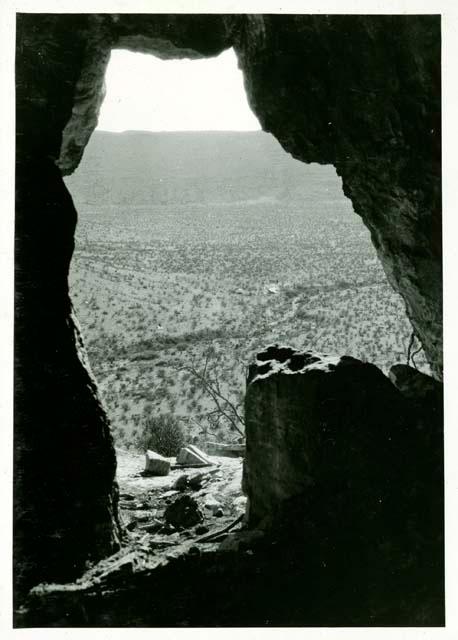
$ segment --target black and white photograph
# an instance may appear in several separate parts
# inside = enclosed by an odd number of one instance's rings
[[[358,3],[354,11],[317,9],[317,3],[253,10],[194,4],[177,10],[170,4],[115,3],[113,12],[89,3],[55,3],[43,10],[14,8],[14,59],[12,157],[11,293],[14,287],[11,364],[11,506],[11,609],[6,623],[15,630],[112,628],[199,629],[267,629],[356,628],[448,628],[455,615],[445,579],[457,569],[446,561],[446,522],[447,485],[456,499],[456,479],[445,480],[454,463],[443,443],[455,426],[443,397],[453,403],[448,364],[458,353],[443,349],[444,253],[443,213],[451,205],[443,190],[444,35],[447,17],[438,1],[416,12],[408,3]]]

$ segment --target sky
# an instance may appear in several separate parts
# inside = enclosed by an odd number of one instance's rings
[[[217,57],[199,60],[161,60],[149,54],[134,53],[124,50],[113,50],[106,72],[106,95],[100,111],[98,129],[111,131],[138,130],[166,131],[205,130],[226,130],[247,131],[260,129],[259,122],[249,107],[243,83],[243,76],[237,65],[237,60],[234,52],[231,48]]]

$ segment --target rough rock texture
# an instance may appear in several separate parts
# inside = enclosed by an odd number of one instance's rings
[[[433,404],[438,405],[442,405],[443,399],[443,387],[441,383],[408,365],[400,364],[396,364],[391,367],[389,373],[389,377],[392,382],[406,398],[423,407]]]
[[[53,18],[29,15],[18,18],[17,93],[16,218],[15,269],[15,378],[14,491],[15,581],[17,590],[22,590],[41,580],[69,580],[81,572],[87,560],[103,557],[119,548],[120,536],[117,515],[116,459],[108,420],[101,404],[69,297],[67,277],[74,244],[73,239],[77,216],[72,201],[54,161],[59,152],[62,131],[70,116],[73,104],[73,88],[78,78],[84,44],[78,29],[82,21],[78,16],[62,23],[59,41],[50,37]]]
[[[153,475],[164,476],[168,475],[170,471],[171,464],[170,460],[151,450],[147,450],[145,456],[145,469],[144,473]]]
[[[246,432],[246,455],[244,469],[244,490],[249,499],[249,522],[257,526],[265,517],[274,518],[285,502],[296,496],[303,496],[310,489],[330,492],[348,492],[352,505],[359,513],[374,514],[384,509],[387,501],[400,498],[406,480],[412,481],[411,470],[405,464],[406,453],[416,461],[425,443],[423,434],[419,432],[405,399],[384,374],[375,366],[347,356],[339,357],[324,356],[309,352],[299,352],[287,347],[272,346],[257,355],[257,361],[250,369],[245,404]],[[427,425],[436,435],[436,448],[429,451],[431,455],[441,452],[441,434],[436,425]]]
[[[440,18],[425,16],[288,16],[23,14],[18,16],[16,72],[17,88],[15,411],[15,561],[17,585],[24,587],[39,579],[62,580],[80,571],[86,559],[111,552],[119,543],[116,503],[115,456],[108,422],[86,361],[83,343],[73,316],[68,291],[67,274],[72,253],[76,213],[61,176],[75,169],[97,120],[103,89],[103,76],[110,48],[120,46],[169,58],[212,56],[234,45],[252,106],[265,129],[272,132],[288,152],[307,162],[333,163],[342,177],[345,191],[368,227],[391,283],[405,299],[408,313],[437,377],[442,375],[440,164]]]
[[[177,465],[188,466],[208,466],[213,464],[212,460],[202,451],[197,447],[191,444],[190,444],[185,447],[182,447],[179,452],[176,459]]]
[[[332,555],[334,562],[348,561],[345,589],[353,589],[355,576],[366,581],[365,589],[377,591],[384,584],[393,586],[393,576],[397,576],[400,586],[411,579],[414,591],[420,584],[427,585],[431,602],[440,594],[443,584],[443,459],[441,418],[426,423],[409,402],[377,367],[346,356],[331,357],[309,352],[299,352],[287,347],[272,346],[259,353],[249,372],[245,405],[246,437],[243,488],[248,497],[248,522],[251,527],[283,530],[288,540],[303,537],[323,560]],[[359,572],[362,561],[372,568],[373,574],[362,578]],[[390,597],[388,591],[381,597],[378,604]],[[413,597],[405,591],[402,597]]]
[[[344,191],[370,231],[373,243],[391,284],[404,298],[408,315],[436,376],[442,376],[442,275],[441,212],[440,17],[434,16],[259,16],[246,17],[235,44],[250,102],[264,129],[271,132],[293,156],[303,161],[334,164],[343,182]]]
[[[80,72],[75,89],[73,110],[64,130],[60,155],[58,163],[64,175],[71,174],[78,164],[91,134],[97,123],[99,110],[104,97],[104,76],[111,49],[121,48],[144,53],[150,53],[162,59],[187,58],[192,59],[217,55],[230,46],[232,41],[231,34],[240,18],[227,16],[195,15],[184,16],[174,15],[124,15],[109,14],[84,16],[83,37],[87,40]],[[59,22],[55,28],[61,28]]]
[[[428,464],[436,467],[438,471],[442,469],[444,464],[443,451],[444,399],[443,384],[407,365],[397,364],[390,368],[389,378],[405,399],[411,413],[415,418],[417,426],[422,432],[425,443],[423,454],[428,460]],[[441,445],[438,447],[438,438]],[[428,446],[428,438],[430,441]]]
[[[244,76],[249,100],[264,129],[273,133],[288,152],[302,161],[334,164],[343,182],[344,191],[371,232],[372,239],[392,286],[404,297],[408,314],[437,377],[442,376],[442,303],[440,54],[440,20],[438,16],[152,16],[142,17],[142,24],[135,16],[93,16],[87,19],[86,28],[90,34],[77,86],[72,117],[65,128],[59,164],[65,173],[71,173],[77,165],[96,122],[102,95],[103,77],[110,47],[123,47],[168,58],[215,55],[231,45],[235,47]]]
[[[164,516],[167,523],[171,524],[176,528],[189,528],[194,526],[203,521],[203,516],[200,510],[197,502],[191,495],[186,494],[177,498],[166,508]]]

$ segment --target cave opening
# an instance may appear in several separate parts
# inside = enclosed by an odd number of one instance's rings
[[[28,15],[18,20],[17,92],[15,418],[15,581],[23,594],[40,583],[17,618],[27,625],[39,622],[135,624],[256,624],[320,626],[443,622],[443,467],[440,383],[407,367],[407,380],[386,378],[375,366],[349,358],[320,359],[314,349],[355,353],[355,345],[332,347],[359,326],[365,312],[379,323],[374,336],[364,329],[355,335],[373,347],[385,327],[387,304],[371,306],[361,292],[380,298],[381,283],[371,281],[373,253],[366,257],[354,212],[345,200],[350,228],[334,212],[340,191],[324,197],[310,186],[328,182],[322,170],[341,176],[344,189],[369,230],[392,286],[401,292],[413,324],[438,378],[442,371],[440,285],[440,117],[440,41],[437,18],[418,16],[141,16],[105,15]],[[230,302],[239,315],[242,343],[253,324],[262,343],[298,339],[301,353],[278,347],[261,354],[256,384],[249,384],[245,487],[259,523],[270,505],[280,508],[280,553],[272,553],[271,539],[248,549],[209,551],[196,528],[183,554],[168,561],[155,573],[165,536],[190,533],[162,529],[168,495],[159,514],[155,494],[143,489],[142,501],[116,478],[116,457],[110,426],[89,366],[68,294],[68,279],[76,214],[74,204],[81,215],[71,281],[98,281],[98,293],[82,286],[79,305],[73,288],[73,300],[88,336],[86,316],[105,328],[97,355],[89,335],[89,352],[99,380],[101,368],[116,365],[104,388],[116,387],[117,398],[128,366],[116,367],[133,344],[133,365],[162,371],[169,347],[185,355],[190,344],[163,343],[157,342],[160,301],[173,297],[163,284],[160,259],[179,267],[174,281],[183,301],[183,280],[191,263],[201,280],[225,283],[227,269],[220,248],[234,249],[233,261],[244,275]],[[139,240],[138,215],[120,216],[119,202],[84,203],[73,190],[74,205],[61,176],[70,186],[100,105],[102,69],[114,45],[161,53],[166,57],[213,56],[233,45],[244,73],[247,95],[265,130],[305,164],[298,165],[308,176],[307,194],[299,192],[295,218],[280,207],[292,192],[282,173],[280,196],[242,197],[243,213],[224,222],[229,195],[209,201],[219,216],[197,215],[202,195],[174,205],[175,217],[168,212],[175,188],[150,191],[146,206],[162,223]],[[118,294],[120,273],[140,297],[135,313],[151,299],[153,318],[140,318],[151,334],[128,336],[136,316],[120,319],[121,344],[109,330],[128,305],[107,306],[111,282]],[[105,189],[99,172],[86,170],[94,189],[108,199],[115,189]],[[184,492],[175,486],[170,506],[197,490],[186,481]],[[316,377],[300,373],[310,359],[322,382],[314,399]],[[214,347],[220,337],[196,330],[189,333]],[[200,303],[189,296],[183,322],[189,322]],[[264,152],[270,190],[273,186],[272,172],[280,167]],[[243,299],[254,299],[253,278],[259,288],[258,305],[250,312]],[[180,321],[180,315],[163,308],[164,324]],[[79,578],[89,565],[89,584],[62,584]],[[124,263],[129,249],[145,268]],[[190,136],[174,158],[191,153]],[[126,531],[135,529],[133,545],[124,545]],[[177,592],[175,576],[188,570]],[[84,154],[87,161],[96,138],[95,133]],[[345,324],[348,307],[356,320]],[[243,170],[246,154],[233,166]],[[163,199],[152,207],[150,193]],[[211,250],[216,254],[216,268],[210,265]],[[130,223],[133,238],[122,237]],[[124,191],[114,171],[111,180]],[[315,341],[321,329],[324,347]],[[127,510],[137,515],[123,522]],[[279,306],[280,320],[270,313]],[[402,348],[404,358],[411,327]],[[283,374],[272,380],[271,369]]]
[[[243,440],[243,400],[247,363],[267,344],[280,343],[320,352],[345,353],[373,362],[386,371],[395,362],[404,360],[411,330],[400,298],[389,285],[370,240],[369,233],[343,193],[340,179],[331,165],[305,164],[287,155],[273,136],[262,131],[249,106],[233,48],[210,60],[162,60],[150,55],[121,50],[113,50],[105,75],[106,94],[100,110],[99,121],[75,173],[65,178],[79,215],[70,279],[73,301],[118,447],[146,448],[151,427],[169,435],[156,444],[164,455],[173,455],[177,446],[186,440],[205,448],[210,440],[233,444]]]

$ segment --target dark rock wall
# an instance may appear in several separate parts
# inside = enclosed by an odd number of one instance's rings
[[[18,15],[17,33],[16,314],[15,487],[17,573],[26,583],[40,578],[56,580],[78,571],[86,557],[107,554],[120,543],[116,511],[115,456],[108,423],[86,361],[84,348],[72,314],[67,279],[77,215],[56,164],[67,174],[76,167],[95,124],[103,95],[103,76],[111,47],[123,47],[168,58],[212,56],[233,45],[244,73],[249,99],[264,128],[275,135],[287,151],[307,162],[334,163],[343,180],[344,189],[367,226],[392,285],[405,298],[408,314],[438,378],[442,371],[440,160],[440,29],[439,17],[148,15]]]
[[[217,55],[231,45],[233,31],[237,20],[228,16],[192,15],[188,16],[170,15],[91,15],[86,17],[86,46],[76,85],[72,115],[66,125],[63,135],[60,158],[58,163],[64,175],[71,174],[78,165],[91,134],[97,124],[99,109],[104,97],[104,76],[111,49],[121,48],[144,53],[150,53],[162,59],[187,58],[193,59]]]
[[[166,57],[214,55],[224,48],[228,36],[224,18],[199,17],[147,16],[21,14],[17,22],[16,81],[16,120],[15,339],[15,516],[15,579],[17,589],[22,590],[37,582],[69,580],[81,573],[86,561],[104,557],[119,548],[122,533],[119,526],[117,510],[116,458],[108,419],[100,400],[71,303],[68,287],[68,272],[73,249],[77,213],[61,175],[76,167],[96,122],[103,95],[103,78],[111,47],[118,46],[144,51],[149,50]]]
[[[243,488],[248,497],[248,520],[251,527],[261,528],[279,540],[277,548],[290,546],[296,550],[296,564],[301,556],[305,566],[314,558],[319,566],[317,583],[338,585],[351,619],[364,615],[379,621],[385,614],[393,621],[400,615],[410,625],[423,618],[423,624],[442,624],[444,615],[443,514],[443,445],[440,383],[416,372],[395,371],[400,390],[375,366],[347,356],[333,357],[281,347],[270,347],[258,355],[255,363],[250,366],[245,404],[246,452],[244,463]]]
[[[120,532],[117,521],[116,459],[108,421],[99,399],[95,382],[89,369],[80,333],[72,311],[67,279],[73,248],[77,213],[54,160],[59,154],[62,130],[72,111],[74,91],[84,53],[84,18],[60,19],[59,38],[53,35],[54,19],[44,16],[20,16],[18,20],[16,77],[17,83],[16,231],[15,258],[15,497],[15,575],[17,589],[23,589],[40,580],[67,580],[78,575],[87,559],[100,558],[119,547]]]
[[[245,83],[250,102],[265,130],[270,131],[293,156],[303,161],[334,164],[343,181],[344,191],[370,231],[376,250],[391,284],[404,298],[408,315],[437,377],[442,376],[442,286],[441,253],[440,20],[438,16],[253,16],[247,18],[238,34],[235,46],[245,77]]]

